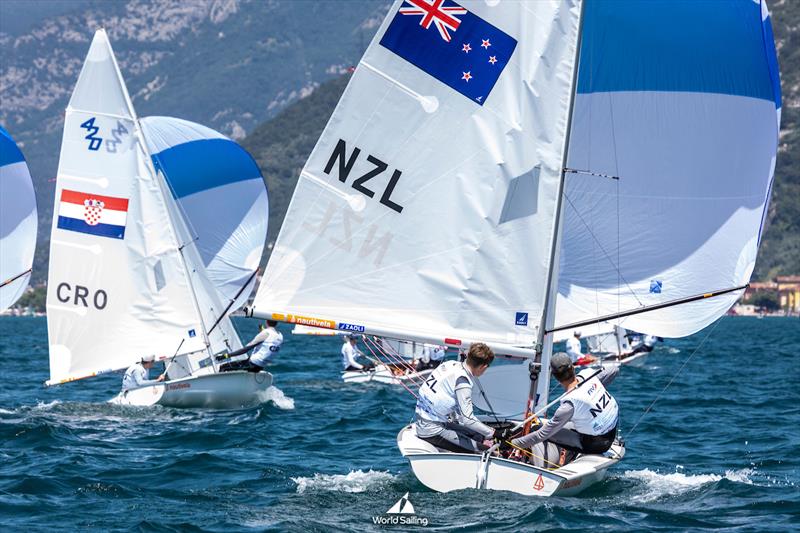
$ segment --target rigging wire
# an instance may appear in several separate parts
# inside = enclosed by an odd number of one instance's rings
[[[493,407],[490,402],[488,397],[485,392],[483,388],[479,378],[475,377],[474,381],[478,384],[481,394],[486,402],[486,403],[489,408],[491,414],[494,418],[497,424],[501,424],[501,423]]]
[[[392,356],[392,359],[400,366],[404,367],[410,371],[415,372],[416,368],[406,361],[400,353],[389,343],[384,344],[380,342],[378,342],[378,338],[375,336],[371,336],[373,337],[372,341],[376,343],[380,350],[388,356]]]
[[[365,337],[365,344],[375,358],[379,361],[388,366],[387,363],[383,362],[380,357],[375,354],[371,347],[369,342],[366,342],[370,339],[367,337]],[[410,393],[417,399],[419,399],[418,395],[400,379],[396,380]],[[377,349],[377,345],[376,346]]]
[[[666,385],[658,394],[640,416],[632,428],[628,433],[628,436],[632,435],[646,415],[649,413],[663,394],[667,390],[693,357],[697,353],[720,323],[721,323],[724,316],[713,325],[697,347],[692,352],[687,358],[678,370],[674,374]]]
[[[600,241],[590,227],[571,200],[565,191],[563,194],[564,197],[573,209],[591,236],[605,256],[617,272],[619,277],[625,284],[631,294],[642,307],[645,304],[641,302],[629,283],[622,274],[618,266],[603,247]]]

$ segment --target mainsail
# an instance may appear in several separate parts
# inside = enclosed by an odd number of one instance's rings
[[[163,176],[164,169],[156,170],[105,32],[101,29],[96,33],[67,110],[56,188],[56,204],[52,229],[47,303],[51,377],[49,385],[126,367],[143,355],[153,353],[159,356],[194,353],[203,354],[242,346],[229,319],[221,315],[226,307],[208,276],[197,245]],[[209,331],[217,319],[219,327]]]
[[[515,345],[531,345],[536,341],[545,305],[566,136],[579,24],[577,2],[509,2],[499,7],[492,2],[446,2],[433,6],[432,22],[396,1],[367,50],[303,170],[254,303],[253,314],[309,325],[385,334],[392,337],[451,344],[481,340],[511,354]]]
[[[622,0],[613,2],[586,2],[578,82],[568,161],[565,190],[556,327],[748,283],[753,271],[771,189],[777,150],[781,101],[779,75],[770,18],[764,1],[692,2]],[[623,327],[665,337],[692,335],[722,315],[741,295],[741,290],[722,296],[627,317],[615,322]]]
[[[36,243],[37,223],[36,199],[30,174],[23,154],[8,132],[0,126],[0,311],[4,311],[17,301],[28,285],[32,267]]]

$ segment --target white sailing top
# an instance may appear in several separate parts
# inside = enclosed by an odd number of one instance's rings
[[[465,378],[460,386],[472,388],[473,383],[472,376],[463,363],[455,361],[450,361],[439,366],[426,380],[419,390],[419,396],[416,408],[416,414],[423,419],[441,423],[445,423],[456,408],[456,385],[460,378]]]
[[[349,340],[346,340],[341,349],[343,370],[352,367],[358,369],[362,369],[363,367],[356,359],[359,355],[363,355],[358,348],[350,344]]]
[[[581,343],[579,338],[574,336],[566,341],[566,352],[574,363],[583,356]]]
[[[250,344],[261,343],[254,351],[250,358],[250,362],[259,366],[264,366],[274,358],[281,349],[283,341],[283,334],[273,327],[268,327],[255,336]]]
[[[572,404],[574,408],[574,413],[571,420],[574,425],[574,429],[579,433],[587,435],[601,435],[609,432],[617,425],[619,412],[617,402],[608,392],[598,376],[594,375],[589,381],[571,392],[561,403],[567,402]],[[596,373],[591,369],[587,369],[578,374],[578,379],[582,381]]]
[[[124,374],[122,388],[124,390],[129,390],[157,383],[157,380],[150,380],[148,370],[144,368],[141,362],[137,362],[129,367]]]

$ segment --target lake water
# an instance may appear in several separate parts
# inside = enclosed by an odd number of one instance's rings
[[[397,432],[412,417],[414,400],[404,389],[375,385],[344,385],[339,378],[340,344],[336,339],[292,336],[287,327],[278,363],[272,367],[276,386],[271,403],[246,411],[207,411],[125,408],[105,403],[118,392],[122,375],[116,374],[47,389],[42,385],[48,376],[47,334],[45,318],[0,318],[0,522],[6,531],[79,530],[194,531],[279,531],[378,530],[371,517],[384,514],[407,491],[418,517],[428,518],[428,529],[468,531],[572,530],[667,530],[800,531],[800,389],[797,383],[800,319],[728,317],[722,320],[632,435],[631,427],[708,333],[708,329],[686,339],[668,340],[648,356],[643,367],[626,367],[609,389],[620,403],[627,456],[603,481],[577,497],[538,499],[503,493],[469,490],[446,494],[432,493],[417,481],[394,443]],[[245,319],[235,321],[245,341],[256,333],[257,322]]]

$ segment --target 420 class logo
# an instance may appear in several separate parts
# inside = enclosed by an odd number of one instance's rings
[[[99,151],[101,147],[105,143],[106,151],[110,153],[116,153],[119,145],[122,141],[124,136],[129,134],[128,129],[118,120],[115,127],[110,130],[110,137],[103,137],[99,135],[100,131],[100,127],[96,123],[96,117],[92,117],[80,124],[80,128],[85,129],[87,133],[84,138],[89,141],[88,146],[88,150],[93,151]]]

